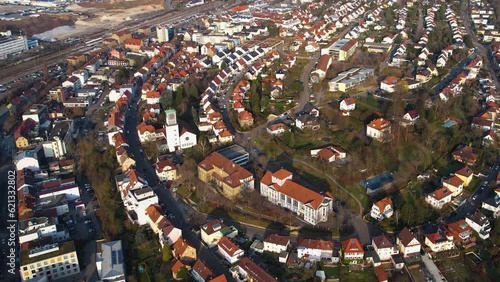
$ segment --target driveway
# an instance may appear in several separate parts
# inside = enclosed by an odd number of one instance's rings
[[[427,254],[421,256],[422,260],[424,263],[427,269],[433,277],[435,282],[444,282],[447,280],[444,280],[442,275],[435,263],[429,258]]]

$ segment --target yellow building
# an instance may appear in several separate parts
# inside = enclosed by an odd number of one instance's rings
[[[80,272],[79,264],[73,241],[68,242],[49,244],[36,248],[32,248],[21,252],[20,273],[23,281],[29,279],[42,276],[46,276],[49,281],[76,274]]]
[[[126,39],[132,38],[132,34],[130,32],[126,31],[119,31],[121,32],[114,33],[111,37],[116,40],[119,44],[123,44],[124,43]]]
[[[15,142],[16,146],[16,148],[25,148],[29,146],[29,142],[28,139],[22,136],[21,136],[17,138]]]
[[[465,166],[465,167],[455,172],[455,175],[463,181],[463,186],[466,187],[469,185],[473,178],[473,171],[467,166]]]
[[[200,180],[206,183],[210,183],[220,189],[225,197],[232,199],[239,195],[242,189],[249,188],[254,189],[254,175],[242,167],[234,163],[216,152],[214,152],[206,157],[198,166],[198,176]]]

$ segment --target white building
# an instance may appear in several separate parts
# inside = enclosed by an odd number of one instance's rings
[[[240,258],[244,256],[244,251],[237,247],[234,243],[230,241],[227,237],[223,236],[219,241],[217,245],[219,254],[229,263],[232,264],[236,263]]]
[[[27,39],[25,36],[13,37],[2,37],[4,36],[0,37],[0,59],[5,59],[10,55],[20,53],[25,51],[28,50],[28,46]]]
[[[366,135],[369,137],[377,140],[382,141],[390,137],[391,131],[391,122],[383,118],[379,118],[374,120],[368,124],[367,123],[366,130]]]
[[[329,192],[322,194],[309,189],[293,181],[292,178],[293,174],[286,170],[282,169],[273,173],[268,170],[261,180],[261,195],[274,204],[287,208],[296,213],[309,223],[314,225],[320,222],[327,221],[328,215],[332,212],[333,206],[332,207],[333,198]]]
[[[417,238],[409,229],[405,227],[402,231],[398,234],[396,242],[399,248],[401,254],[404,258],[409,257],[421,255],[420,254],[421,245]]]
[[[345,240],[341,242],[342,248],[342,252],[344,259],[349,260],[362,260],[364,257],[364,250],[362,245],[358,238],[351,238]]]
[[[371,217],[377,220],[382,220],[386,218],[390,218],[393,214],[393,206],[391,198],[385,198],[373,204],[371,210]]]
[[[400,253],[396,245],[385,235],[381,235],[372,239],[372,245],[374,249],[379,257],[381,261],[385,261],[390,260],[392,255]]]
[[[115,178],[117,187],[126,209],[128,217],[131,221],[140,225],[144,225],[148,223],[148,217],[145,212],[149,205],[158,204],[158,198],[146,181],[133,169],[131,169],[124,174],[118,175]]]
[[[50,158],[52,157],[58,159],[65,157],[67,151],[67,147],[68,143],[72,141],[73,122],[70,120],[66,120],[62,121],[56,121],[48,137],[47,141],[44,141],[42,145],[43,147],[45,157]]]
[[[169,34],[169,27],[165,25],[157,25],[156,28],[158,42],[162,42],[161,43],[170,41]]]
[[[329,241],[313,239],[298,238],[297,248],[297,252],[298,258],[306,258],[312,260],[330,259],[333,257],[334,243],[333,241]]]
[[[98,274],[99,280],[103,281],[124,282],[126,281],[125,269],[123,253],[121,239],[116,241],[106,242],[98,242],[97,246],[96,259],[96,266]]]
[[[47,217],[37,217],[26,220],[19,221],[19,243],[22,244],[28,242],[37,240],[48,237],[52,238],[52,242],[59,242],[67,240],[69,237],[68,233],[63,225],[58,224],[58,221],[56,217],[49,218]]]
[[[452,233],[447,229],[444,227],[439,227],[437,231],[433,233],[427,234],[425,236],[425,245],[427,245],[432,251],[437,253],[438,252],[450,250],[454,248],[455,248],[453,237]]]
[[[390,93],[392,93],[396,91],[396,85],[399,83],[400,79],[394,76],[390,76],[381,81],[380,88],[383,91]]]
[[[356,105],[355,100],[354,98],[350,97],[343,99],[340,104],[340,110],[343,111],[352,111],[354,110]]]
[[[45,276],[50,280],[74,275],[80,272],[79,264],[77,255],[73,241],[68,241],[60,243],[52,243],[22,251],[20,258],[20,274],[23,281],[37,277]]]
[[[270,234],[263,242],[264,247],[264,251],[266,251],[276,253],[280,253],[287,250],[289,245],[290,245],[290,236],[284,236],[277,234]]]
[[[481,239],[488,239],[490,235],[491,227],[490,222],[479,210],[472,215],[467,216],[465,219],[466,223],[475,231],[476,231]]]
[[[166,132],[167,144],[170,152],[174,152],[179,146],[180,148],[179,126],[177,123],[176,115],[176,111],[172,109],[165,111],[166,121]]]
[[[447,203],[451,202],[452,198],[452,193],[449,188],[443,187],[429,194],[425,197],[425,201],[429,204],[434,208],[436,209],[440,209]]]

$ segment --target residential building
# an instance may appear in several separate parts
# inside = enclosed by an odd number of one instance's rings
[[[52,242],[59,242],[67,240],[69,238],[69,234],[62,224],[58,224],[58,220],[57,217],[47,217],[44,216],[40,217],[36,217],[24,220],[20,220],[18,223],[18,227],[19,235],[18,239],[20,244],[39,240],[47,238],[51,238]]]
[[[96,266],[98,274],[99,280],[101,281],[126,282],[125,266],[123,256],[123,252],[121,239],[116,241],[104,242],[97,242],[96,262]]]
[[[170,41],[169,28],[168,26],[164,25],[157,25],[156,28],[158,42],[160,42],[161,43]]]
[[[180,280],[183,278],[179,277],[178,276],[178,275],[182,267],[183,269],[183,266],[186,270],[186,274],[189,267],[190,269],[190,266],[185,264],[178,260],[175,260],[174,258],[174,262],[171,268],[172,273],[172,277],[176,280]]]
[[[207,282],[213,278],[214,278],[214,275],[211,269],[208,268],[202,261],[198,259],[195,263],[192,269],[191,274],[193,279],[198,282]]]
[[[384,141],[390,139],[391,135],[391,122],[383,118],[379,118],[370,122],[366,127],[366,135],[369,137],[374,139],[378,141]]]
[[[415,109],[409,111],[403,115],[403,120],[401,123],[401,125],[406,126],[415,125],[420,117],[418,113]]]
[[[343,111],[351,111],[355,110],[356,103],[354,98],[350,97],[346,97],[348,98],[343,99],[340,104],[340,110]]]
[[[161,229],[159,233],[158,233],[160,245],[168,244],[170,246],[177,242],[178,240],[182,241],[182,230],[174,226],[171,222],[166,219],[160,224]]]
[[[281,135],[285,132],[290,131],[290,127],[289,127],[285,124],[282,122],[277,123],[271,124],[266,127],[267,132],[272,135],[276,136],[280,136]]]
[[[429,247],[431,251],[436,253],[438,252],[450,250],[454,248],[456,248],[455,247],[452,234],[447,228],[443,227],[438,227],[437,231],[433,233],[427,234],[425,234],[425,245]]]
[[[471,226],[467,224],[467,222],[463,219],[456,222],[451,223],[447,225],[448,230],[450,231],[453,236],[455,243],[466,245],[476,240],[475,239],[473,235],[473,230]]]
[[[217,152],[213,152],[204,159],[198,166],[198,177],[201,181],[215,185],[225,196],[232,199],[238,196],[243,189],[254,189],[254,175],[239,165],[236,164],[226,158]]]
[[[125,206],[128,218],[133,222],[142,225],[148,224],[148,218],[145,211],[150,206],[158,203],[158,197],[148,185],[147,181],[139,175],[135,169],[131,169],[124,174],[114,176],[117,188],[120,193],[121,198]]]
[[[459,177],[455,175],[443,179],[443,187],[444,187],[448,188],[451,192],[452,193],[452,197],[455,197],[461,194],[463,189],[463,185],[464,181]]]
[[[433,208],[440,209],[447,203],[451,202],[452,197],[452,193],[449,188],[443,187],[429,194],[425,197],[425,201],[433,207]]]
[[[396,91],[396,87],[400,80],[400,79],[394,76],[389,76],[380,82],[380,89],[383,91],[390,93],[392,93]]]
[[[156,235],[157,234],[162,230],[162,229],[164,225],[166,225],[168,221],[164,215],[163,211],[160,205],[158,204],[153,204],[146,208],[145,212],[147,217],[147,221],[150,227]]]
[[[334,245],[333,241],[320,240],[316,239],[298,238],[297,241],[297,252],[298,258],[305,258],[311,260],[331,259],[333,257]]]
[[[333,210],[333,198],[329,192],[319,193],[303,186],[293,181],[293,174],[285,169],[281,169],[275,172],[267,171],[261,180],[260,189],[261,195],[274,204],[287,208],[300,216],[307,222],[314,225],[320,222],[327,221],[328,216]]]
[[[477,232],[480,238],[484,240],[489,238],[491,229],[491,226],[489,221],[486,216],[483,215],[480,211],[476,211],[473,215],[468,215],[465,219],[466,223],[475,231]]]
[[[40,125],[42,125],[47,121],[49,120],[48,108],[46,105],[42,104],[35,104],[29,107],[29,109],[23,113],[22,118],[23,121],[30,119],[34,121]]]
[[[371,77],[372,77],[374,73],[374,69],[366,68],[353,68],[342,72],[328,82],[329,91],[334,92],[336,91],[345,92],[367,81]],[[345,98],[348,99],[354,99],[352,98]]]
[[[240,126],[241,127],[243,128],[252,126],[254,121],[254,119],[251,113],[247,111],[243,111],[238,114],[238,122]]]
[[[399,253],[399,251],[397,247],[387,235],[379,235],[381,236],[374,237],[372,240],[372,245],[375,251],[379,257],[381,261],[386,261],[391,259],[391,256]]]
[[[390,198],[386,197],[381,200],[373,204],[371,210],[371,217],[377,220],[382,220],[386,218],[390,218],[393,214],[393,206],[392,201]]]
[[[332,63],[332,59],[330,55],[326,54],[323,54],[319,59],[317,64],[315,68],[311,71],[310,79],[312,83],[317,83],[321,81],[325,78],[327,72]]]
[[[410,231],[407,227],[406,227],[401,230],[397,236],[397,238],[396,242],[398,247],[401,254],[404,258],[408,258],[419,257],[420,255],[421,244],[418,240],[414,233]]]
[[[196,248],[187,243],[183,238],[179,238],[179,239],[175,241],[171,247],[173,256],[185,264],[193,264],[197,259],[197,252]]]
[[[53,243],[32,247],[27,250],[21,251],[20,256],[20,274],[22,280],[32,279],[36,277],[45,276],[50,280],[62,278],[74,275],[80,272],[79,262],[73,241],[68,241],[61,243]]]
[[[158,161],[155,165],[155,170],[158,177],[160,181],[172,181],[177,179],[177,170],[173,163],[170,160],[166,159],[164,160]]]
[[[474,153],[474,151],[472,147],[468,146],[463,146],[452,153],[453,159],[471,166],[475,165],[476,162],[478,158],[478,155]]]
[[[224,236],[231,237],[229,238],[234,238],[238,233],[237,229],[233,227],[229,227],[225,225],[218,219],[213,219],[202,226],[200,230],[201,234],[201,238],[208,246],[212,246],[217,245],[220,239]]]
[[[345,260],[362,260],[364,257],[364,250],[362,245],[358,238],[351,238],[345,240],[341,242],[342,248],[342,253]]]
[[[59,159],[65,157],[67,152],[67,147],[72,140],[73,123],[72,120],[63,120],[55,122],[46,142],[45,140],[42,145],[45,157],[48,158],[54,158]]]
[[[331,145],[326,147],[311,150],[311,157],[316,157],[324,161],[329,163],[346,159],[348,155],[346,151],[340,147]]]
[[[217,244],[219,253],[228,263],[233,264],[237,262],[240,258],[244,256],[244,251],[242,250],[233,243],[227,237],[223,236],[219,241]]]
[[[280,253],[287,250],[290,244],[290,236],[285,236],[277,234],[271,234],[263,241],[264,247],[264,251],[266,251],[276,253]]]
[[[276,279],[272,276],[265,270],[263,269],[247,257],[243,257],[239,262],[237,266],[232,269],[233,275],[235,277],[237,277],[237,281],[240,282],[246,281],[251,282],[265,282],[276,281]]]

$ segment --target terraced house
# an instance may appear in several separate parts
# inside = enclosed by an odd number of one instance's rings
[[[267,171],[261,180],[260,186],[261,194],[274,204],[287,208],[296,213],[309,223],[314,225],[318,223],[327,221],[328,216],[332,211],[332,207],[333,197],[329,192],[319,193],[303,186],[293,181],[293,174],[285,169],[281,169],[275,172]]]

